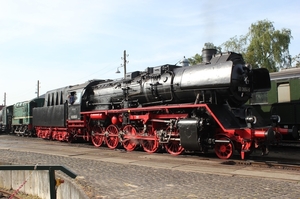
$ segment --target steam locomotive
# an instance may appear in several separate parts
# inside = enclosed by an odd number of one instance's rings
[[[104,144],[113,150],[121,145],[128,151],[132,151],[137,147],[142,147],[146,152],[153,153],[162,148],[174,156],[186,151],[195,151],[206,152],[212,148],[220,159],[229,159],[233,154],[234,150],[238,151],[243,159],[259,146],[266,150],[267,144],[273,140],[275,135],[272,126],[255,128],[256,118],[252,113],[251,107],[244,104],[250,99],[253,92],[270,90],[270,78],[268,70],[263,68],[254,69],[246,65],[241,55],[232,52],[217,54],[215,49],[203,49],[203,63],[192,66],[164,65],[147,68],[143,71],[128,72],[123,79],[109,80],[91,80],[82,84],[55,89],[46,93],[43,106],[33,108],[32,114],[33,118],[32,125],[37,136],[46,139],[65,141],[72,141],[78,138],[82,138],[87,141],[91,141],[97,148]]]

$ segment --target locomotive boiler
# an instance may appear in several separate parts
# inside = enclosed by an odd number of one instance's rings
[[[199,103],[204,103],[223,104],[228,102],[230,106],[237,107],[246,103],[251,96],[252,92],[270,90],[270,80],[268,70],[263,68],[253,70],[246,66],[241,55],[234,53],[221,54],[202,64],[188,67],[184,67],[173,65],[165,65],[148,68],[143,72],[137,71],[126,74],[126,78],[121,80],[98,84],[92,88],[94,92],[90,97],[89,105],[94,106],[95,109],[111,109],[141,107],[165,104],[190,103],[192,102]]]
[[[140,146],[147,152],[152,153],[162,148],[171,154],[177,155],[185,151],[195,151],[206,152],[213,148],[218,157],[224,159],[231,158],[235,149],[239,152],[242,159],[251,153],[256,146],[265,146],[273,139],[274,133],[271,127],[265,127],[255,128],[256,118],[252,114],[251,107],[245,105],[253,92],[270,90],[270,79],[268,70],[263,68],[254,69],[246,65],[241,55],[231,52],[215,55],[215,50],[203,50],[204,63],[185,67],[167,64],[155,67],[149,67],[142,71],[137,71],[126,74],[125,78],[114,80],[93,80],[81,85],[67,87],[46,93],[45,106],[34,110],[34,123],[39,137],[69,141],[80,136],[86,140],[91,140],[97,148],[103,144],[112,149],[122,146],[129,152]],[[50,126],[49,121],[55,121]]]

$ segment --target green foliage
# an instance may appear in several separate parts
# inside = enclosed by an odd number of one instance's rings
[[[188,58],[188,59],[190,63],[190,65],[194,65],[198,64],[202,62],[202,56],[197,53],[198,54],[194,54],[196,55],[191,58]]]
[[[242,54],[245,54],[246,50],[247,40],[247,36],[243,36],[243,35],[238,38],[236,37],[238,36],[235,36],[229,39],[229,41],[226,41],[226,42],[221,45],[224,46],[226,52],[227,51],[231,51]]]
[[[243,35],[238,38],[236,36],[232,38],[228,41],[221,45],[225,47],[225,50],[229,50],[237,52],[243,54],[244,58],[247,63],[252,65],[254,68],[261,67],[267,68],[271,72],[278,71],[278,69],[291,65],[291,57],[289,53],[289,46],[291,38],[292,38],[290,29],[275,30],[273,23],[267,20],[263,20],[253,24],[252,23],[248,33],[244,37]]]
[[[300,52],[299,54],[292,58],[292,63],[294,64],[293,67],[295,67],[299,68],[300,66]]]

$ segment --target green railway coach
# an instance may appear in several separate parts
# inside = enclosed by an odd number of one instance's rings
[[[18,135],[31,135],[34,133],[32,124],[33,116],[32,111],[34,107],[40,107],[44,105],[44,98],[38,98],[29,101],[19,102],[13,105],[13,111],[12,124],[12,129],[11,133],[14,133]]]
[[[279,72],[270,73],[271,83],[271,90],[267,92],[258,92],[253,94],[250,103],[262,117],[263,115],[264,123],[270,124],[271,120],[270,119],[272,115],[280,115],[280,121],[278,124],[279,127],[289,132],[285,137],[285,139],[299,139],[300,121],[300,68],[283,69]]]

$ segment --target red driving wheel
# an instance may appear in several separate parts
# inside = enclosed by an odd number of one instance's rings
[[[100,147],[102,144],[104,140],[104,134],[103,136],[101,127],[97,126],[95,126],[94,128],[93,126],[92,133],[92,142],[95,147]]]
[[[137,140],[133,137],[136,135],[136,129],[131,125],[126,125],[123,130],[124,134],[123,141],[123,147],[128,151],[133,151],[135,148],[137,144]]]
[[[114,149],[118,146],[119,142],[119,136],[118,138],[119,130],[115,125],[109,125],[106,129],[106,130],[108,134],[104,139],[105,139],[105,142],[110,149]]]
[[[157,137],[156,131],[155,131],[151,129],[147,131],[147,139],[142,141],[142,146],[144,150],[145,151],[149,153],[153,153],[157,151],[159,147],[159,141]]]

